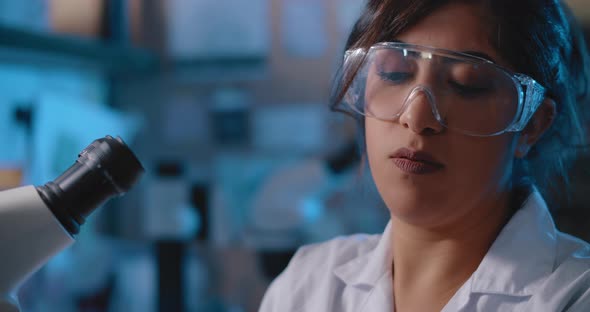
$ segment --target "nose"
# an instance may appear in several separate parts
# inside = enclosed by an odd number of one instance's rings
[[[430,134],[436,134],[441,132],[445,129],[439,120],[441,119],[435,105],[435,98],[428,88],[419,85],[412,90],[404,102],[401,114],[399,116],[399,123],[406,128],[416,133],[425,135]]]

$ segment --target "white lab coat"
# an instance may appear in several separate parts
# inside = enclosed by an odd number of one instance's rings
[[[531,311],[535,312],[556,311],[590,311],[590,245],[582,241],[557,230],[544,201],[539,193],[535,191],[528,198],[504,228],[485,256],[477,269],[455,294],[441,311]],[[259,312],[321,312],[338,311],[371,312],[394,311],[391,271],[390,238],[391,225],[387,225],[383,235],[357,235],[337,238],[323,243],[303,247],[299,249],[284,272],[272,283],[266,293]]]

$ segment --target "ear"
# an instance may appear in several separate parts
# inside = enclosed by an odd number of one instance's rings
[[[532,147],[540,138],[545,131],[550,127],[554,120],[556,115],[556,104],[554,100],[550,98],[545,98],[538,109],[529,121],[526,127],[521,132],[517,139],[517,143],[515,151],[515,157],[520,158],[524,158]]]

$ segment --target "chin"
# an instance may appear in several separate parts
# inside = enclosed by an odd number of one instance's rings
[[[399,185],[389,189],[396,191],[381,193],[381,195],[392,214],[399,215],[406,215],[421,214],[428,211],[438,211],[439,207],[444,206],[448,197],[443,194],[428,187],[417,187],[399,186]]]
[[[449,192],[448,185],[450,184],[439,178],[435,179],[431,178],[426,179],[422,176],[409,175],[404,173],[396,173],[389,176],[385,179],[379,179],[375,181],[378,189],[383,197],[399,198],[403,198],[411,202],[427,202],[432,201],[436,203],[446,199]]]

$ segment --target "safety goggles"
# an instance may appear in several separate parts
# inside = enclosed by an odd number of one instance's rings
[[[365,116],[388,121],[396,120],[417,99],[427,100],[433,115],[440,124],[449,129],[473,136],[495,136],[510,131],[514,132],[521,131],[544,99],[545,89],[533,79],[523,74],[513,73],[487,59],[472,55],[448,50],[396,42],[376,43],[369,49],[360,48],[346,51],[342,77],[350,82],[343,101],[354,111]]]

